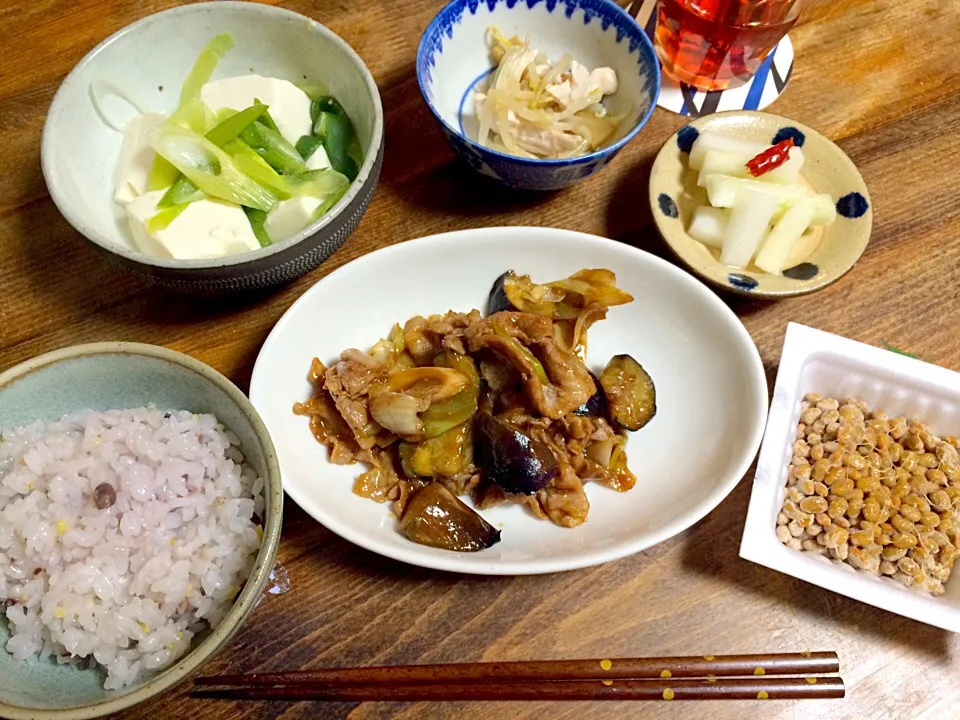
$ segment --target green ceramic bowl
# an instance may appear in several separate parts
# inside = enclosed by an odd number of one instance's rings
[[[140,407],[150,404],[213,414],[238,436],[244,457],[266,481],[263,543],[252,573],[232,608],[216,630],[197,635],[188,654],[168,669],[146,676],[142,683],[116,691],[105,691],[99,669],[80,669],[51,661],[20,663],[0,649],[0,717],[16,720],[80,720],[115,713],[164,692],[190,676],[222,648],[247,618],[262,594],[273,566],[281,532],[283,496],[274,446],[260,416],[240,390],[221,374],[200,362],[176,351],[135,343],[110,342],[76,346],[45,354],[0,374],[0,425],[10,429],[36,420],[51,421],[70,413],[87,409],[99,411]],[[0,647],[9,637],[5,619],[0,621]]]
[[[868,190],[855,165],[835,143],[811,128],[781,116],[755,111],[730,111],[699,118],[682,128],[664,144],[651,170],[650,199],[656,225],[667,244],[680,261],[701,278],[722,289],[747,296],[777,298],[806,294],[823,288],[840,278],[853,267],[865,250],[871,234],[873,213]],[[803,179],[815,192],[829,194],[837,206],[838,216],[833,225],[807,233],[798,244],[790,263],[782,275],[767,274],[752,264],[743,269],[733,268],[719,262],[719,251],[709,248],[690,237],[686,231],[697,206],[707,204],[706,189],[697,186],[697,173],[688,169],[688,152],[699,134],[707,129],[732,137],[765,143],[775,143],[790,137],[802,148],[806,159],[802,173]]]

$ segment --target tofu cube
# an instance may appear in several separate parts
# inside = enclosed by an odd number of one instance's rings
[[[161,257],[177,259],[213,259],[257,250],[260,246],[242,208],[238,205],[214,199],[207,198],[190,203],[166,228],[150,233],[146,226],[147,221],[158,213],[157,206],[165,191],[157,191],[141,196],[126,206],[132,232],[137,243],[143,252]]]
[[[168,118],[160,114],[148,113],[133,118],[125,126],[120,156],[115,175],[115,189],[114,200],[120,204],[126,204],[147,192],[149,188],[149,175],[156,153],[149,144],[150,134],[163,125]]]
[[[267,216],[264,226],[269,236],[273,242],[279,242],[294,235],[312,223],[314,213],[323,201],[316,198],[302,196],[288,199],[280,202]]]
[[[269,107],[269,112],[276,124],[279,131],[287,141],[295,145],[301,136],[312,134],[312,124],[310,115],[311,101],[305,93],[287,80],[263,77],[258,75],[245,75],[208,82],[201,89],[201,100],[215,113],[226,108],[239,111],[251,106],[258,100]]]

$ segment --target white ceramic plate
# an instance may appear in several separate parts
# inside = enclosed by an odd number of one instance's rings
[[[744,476],[758,449],[766,417],[768,388],[756,346],[736,316],[703,284],[669,263],[624,244],[571,231],[528,227],[469,230],[413,240],[369,254],[335,271],[307,291],[282,317],[261,349],[252,377],[251,398],[270,431],[279,455],[284,489],[306,512],[340,536],[374,552],[419,566],[477,574],[533,574],[587,567],[641,551],[688,528],[715,507]],[[591,507],[587,523],[570,530],[539,520],[515,504],[482,512],[485,518],[502,531],[502,542],[478,553],[456,553],[414,544],[400,534],[390,507],[352,494],[352,484],[362,467],[330,464],[326,451],[310,434],[306,418],[293,415],[292,405],[311,396],[306,374],[313,356],[332,364],[346,347],[369,348],[395,324],[416,315],[485,308],[489,289],[498,276],[510,268],[544,282],[562,278],[580,269],[601,267],[615,271],[619,286],[635,296],[635,303],[616,308],[590,331],[588,364],[599,372],[613,354],[629,353],[642,363],[656,383],[658,414],[645,429],[631,435],[628,445],[629,466],[639,479],[635,489],[622,494],[591,482],[586,488]]]

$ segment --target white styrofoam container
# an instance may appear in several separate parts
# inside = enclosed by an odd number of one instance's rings
[[[960,566],[957,578],[947,581],[945,594],[937,597],[916,589],[908,588],[887,577],[878,577],[827,557],[788,548],[775,535],[776,518],[784,499],[788,469],[803,397],[810,393],[839,398],[858,397],[872,409],[882,410],[892,417],[901,415],[923,421],[938,435],[960,435],[960,374],[915,359],[791,322],[787,330],[773,398],[761,447],[740,552],[741,557],[871,605],[953,632],[960,632]]]

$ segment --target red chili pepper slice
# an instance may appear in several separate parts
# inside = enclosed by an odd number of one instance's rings
[[[771,171],[785,163],[789,158],[789,151],[794,145],[794,139],[789,137],[787,139],[762,152],[746,163],[746,167],[752,176],[757,177]]]

